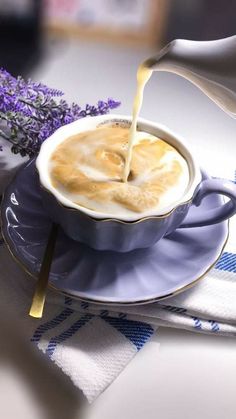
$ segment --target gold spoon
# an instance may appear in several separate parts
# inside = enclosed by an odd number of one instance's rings
[[[53,222],[51,229],[48,240],[46,248],[44,254],[42,263],[37,282],[30,310],[29,315],[36,318],[42,318],[47,288],[51,264],[58,231],[58,225]]]

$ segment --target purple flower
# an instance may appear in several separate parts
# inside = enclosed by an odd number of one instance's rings
[[[99,100],[96,106],[87,104],[83,110],[77,103],[68,104],[64,99],[57,100],[64,94],[59,90],[50,88],[40,83],[36,83],[30,80],[25,80],[21,77],[15,78],[4,69],[0,69],[0,137],[12,143],[12,152],[16,154],[19,153],[23,156],[27,155],[31,157],[38,153],[42,142],[61,126],[65,125],[83,117],[100,115],[108,113],[110,110],[118,107],[120,103],[110,98],[106,101]],[[0,145],[0,152],[2,147]]]
[[[113,100],[114,99],[108,98],[107,104],[108,104],[109,109],[114,109],[120,106],[121,102]]]

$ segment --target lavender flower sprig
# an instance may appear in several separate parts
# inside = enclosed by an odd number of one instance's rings
[[[110,99],[105,101],[99,100],[96,106],[87,104],[84,109],[74,103],[70,105],[63,99],[59,98],[64,94],[59,90],[50,88],[40,83],[36,83],[30,80],[25,80],[20,77],[16,78],[11,75],[4,69],[0,69],[0,136],[12,144],[11,150],[13,153],[31,157],[37,154],[43,141],[47,138],[58,128],[83,117],[100,115],[108,113],[109,111],[118,107],[121,103]],[[0,151],[3,149],[0,145]]]

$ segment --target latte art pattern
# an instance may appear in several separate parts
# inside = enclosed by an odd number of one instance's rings
[[[159,210],[180,199],[184,194],[189,182],[189,175],[187,163],[178,151],[163,140],[144,132],[137,132],[134,146],[133,146],[129,177],[127,182],[122,181],[129,136],[129,129],[119,126],[105,126],[70,137],[59,145],[52,154],[50,161],[50,174],[53,186],[72,202],[97,212],[108,213],[118,216],[128,214],[138,213],[145,215],[155,210]]]

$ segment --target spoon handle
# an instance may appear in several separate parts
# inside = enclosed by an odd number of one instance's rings
[[[49,276],[51,264],[53,257],[54,249],[56,241],[58,229],[58,225],[53,222],[51,229],[48,240],[47,245],[45,250],[41,267],[36,285],[34,294],[30,310],[29,315],[36,318],[41,318],[43,313],[44,306]]]

